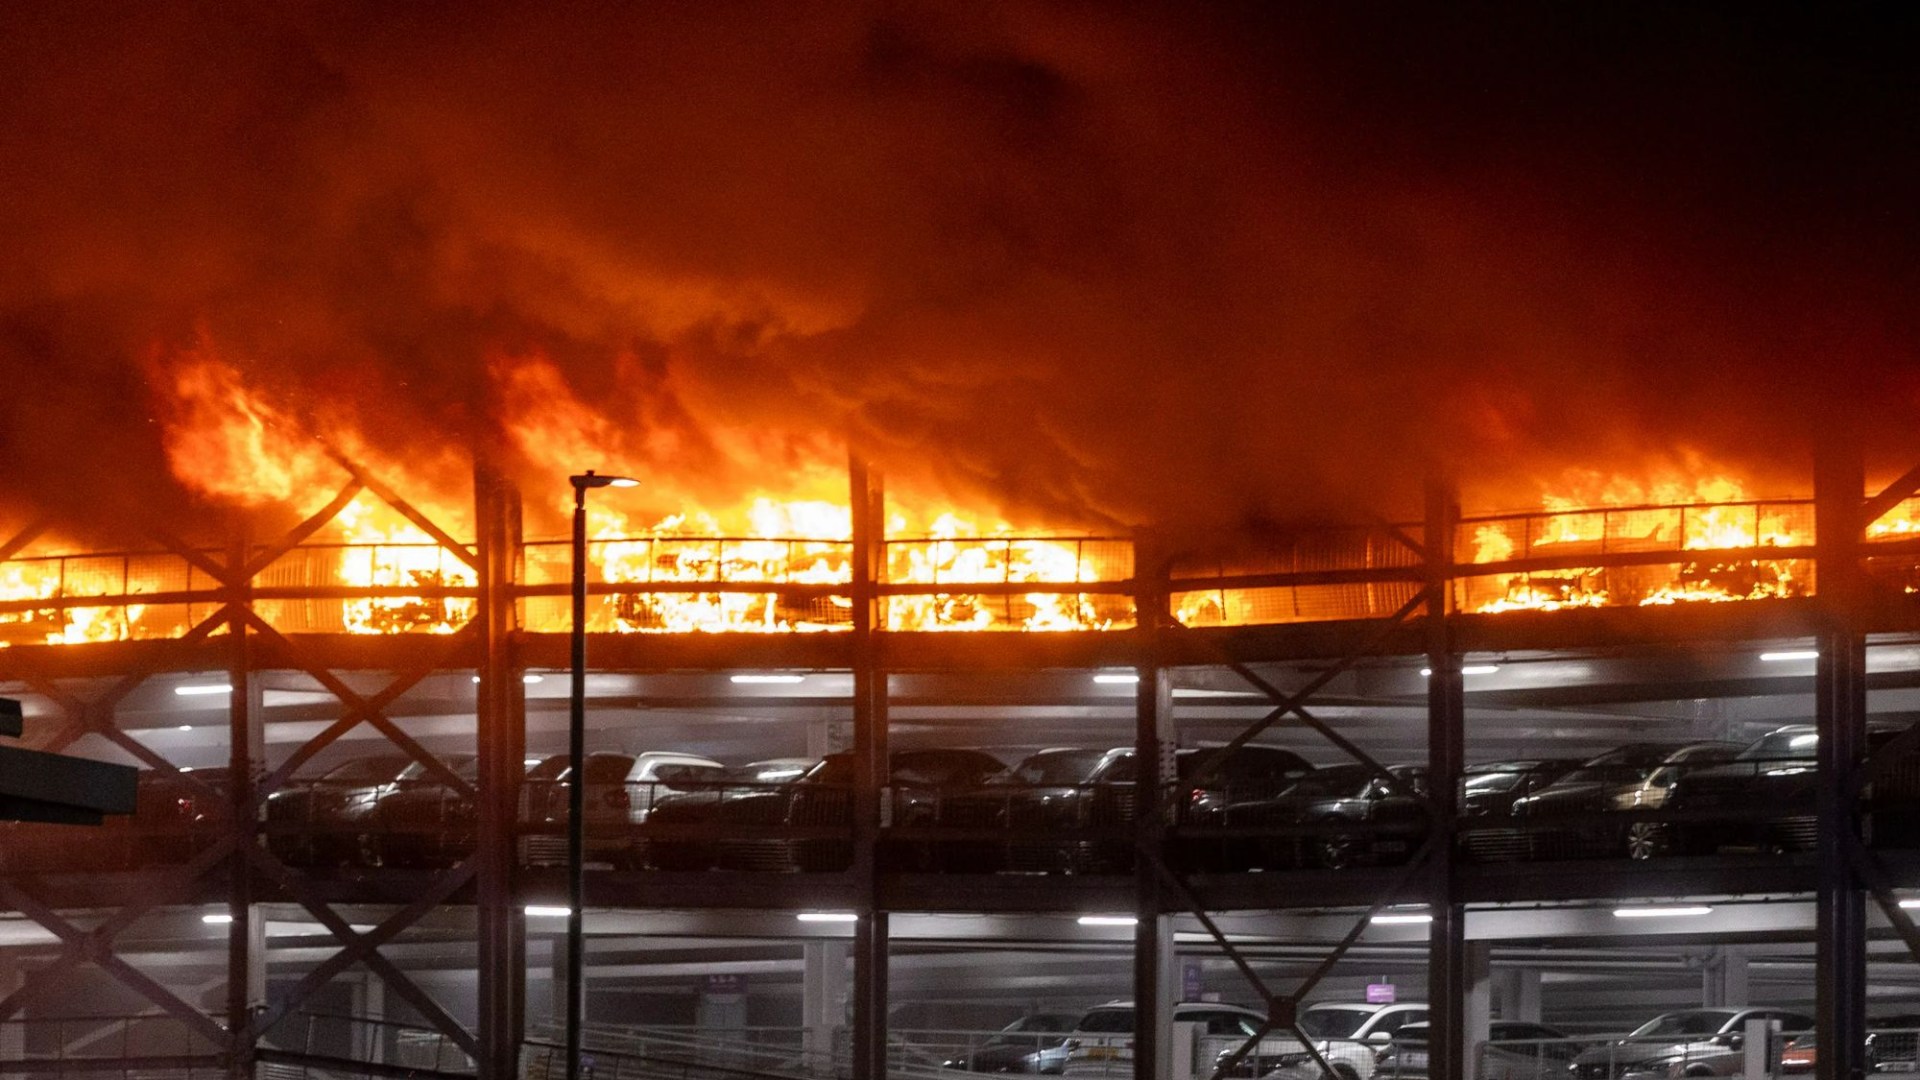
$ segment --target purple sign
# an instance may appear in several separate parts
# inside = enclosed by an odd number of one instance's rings
[[[1395,985],[1390,983],[1367,984],[1365,1001],[1368,1003],[1386,1004],[1395,1002]]]

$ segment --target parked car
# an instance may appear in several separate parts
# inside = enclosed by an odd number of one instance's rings
[[[1561,1080],[1578,1049],[1565,1033],[1545,1025],[1522,1021],[1492,1020],[1487,1040],[1478,1046],[1468,1064],[1467,1074],[1478,1080]],[[1429,1024],[1422,1021],[1403,1024],[1376,1057],[1373,1080],[1426,1080],[1428,1073]]]
[[[477,836],[477,813],[474,798],[437,775],[429,774],[417,763],[377,794],[373,812],[374,855],[380,865],[394,867],[451,867],[473,853]],[[449,762],[455,773],[472,787],[478,785],[478,758],[466,757]]]
[[[307,781],[292,780],[266,797],[263,813],[266,848],[286,865],[311,868],[377,864],[374,810],[380,793],[420,764],[403,754],[382,754],[354,758]]]
[[[1307,1036],[1338,1080],[1371,1080],[1379,1057],[1403,1026],[1424,1022],[1429,1014],[1426,1004],[1414,1002],[1380,1003],[1348,1003],[1320,1002],[1301,1010],[1296,1021],[1299,1031]],[[1255,1052],[1243,1058],[1235,1075],[1272,1077],[1276,1080],[1324,1080],[1324,1073],[1305,1044],[1291,1034],[1281,1033],[1265,1038]]]
[[[1035,1013],[1017,1019],[976,1047],[946,1060],[943,1067],[978,1072],[1058,1075],[1063,1071],[1066,1059],[1068,1034],[1076,1028],[1080,1013]]]
[[[1223,831],[1234,819],[1234,806],[1271,799],[1315,771],[1314,767],[1294,752],[1282,748],[1249,744],[1221,757],[1223,748],[1180,749],[1176,756],[1177,787],[1173,805],[1179,840],[1168,853],[1171,862],[1185,870],[1241,872],[1259,864],[1258,840]]]
[[[1665,852],[1669,833],[1665,822],[1627,818],[1609,820],[1618,813],[1662,808],[1674,783],[1688,772],[1732,760],[1742,747],[1736,743],[1710,741],[1687,743],[1647,742],[1631,744],[1602,754],[1531,795],[1515,799],[1509,815],[1521,837],[1526,855],[1533,858],[1574,857],[1620,857],[1643,860]],[[1475,839],[1469,833],[1469,848],[1498,838]]]
[[[1570,1080],[1664,1080],[1671,1077],[1728,1076],[1743,1071],[1745,1028],[1749,1020],[1779,1021],[1783,1034],[1792,1035],[1813,1029],[1813,1019],[1806,1014],[1769,1007],[1737,1008],[1729,1007],[1680,1010],[1659,1015],[1624,1037],[1581,1051],[1569,1067]]]
[[[962,872],[1002,871],[1082,873],[1124,864],[1131,847],[1130,837],[1084,835],[1101,830],[1118,831],[1131,821],[1135,776],[1133,749],[1052,748],[1031,754],[1015,766],[987,778],[974,789],[941,799],[936,819],[939,827],[978,834],[940,843],[937,856],[945,869]]]
[[[1062,1071],[1065,1076],[1129,1078],[1133,1076],[1133,1043],[1135,1031],[1135,1009],[1132,1001],[1113,1001],[1086,1012],[1068,1038],[1066,1062]],[[1228,1003],[1182,1002],[1173,1006],[1173,1021],[1196,1023],[1202,1035],[1225,1036],[1242,1041],[1258,1032],[1267,1020],[1264,1013]]]
[[[1584,763],[1585,759],[1567,758],[1553,758],[1488,762],[1469,765],[1464,771],[1458,812],[1461,817],[1502,817],[1510,813],[1513,802],[1548,785]]]
[[[1813,724],[1784,725],[1754,741],[1723,766],[1687,772],[1669,787],[1666,805],[1670,810],[1687,812],[1693,817],[1671,824],[1672,848],[1682,854],[1707,854],[1729,847],[1769,850],[1809,850],[1817,843],[1816,813],[1818,732]],[[1873,753],[1905,729],[1900,725],[1870,723],[1867,733],[1867,752]],[[1897,807],[1882,805],[1890,813]]]
[[[1429,824],[1425,767],[1401,764],[1388,769],[1392,783],[1358,762],[1318,769],[1273,798],[1243,802],[1230,807],[1225,824],[1251,830],[1273,829],[1273,834],[1259,840],[1260,862],[1264,867],[1278,868],[1308,865],[1337,869],[1360,863],[1395,863],[1409,858]]]
[[[654,805],[648,819],[650,830],[646,851],[649,865],[657,869],[678,871],[705,870],[721,865],[776,870],[792,869],[790,845],[779,839],[752,835],[751,826],[775,827],[783,823],[788,801],[782,789],[803,779],[820,762],[802,759],[772,759],[726,770],[715,780],[664,795]],[[767,865],[754,866],[754,852],[772,852]]]
[[[651,751],[638,755],[597,750],[588,754],[583,769],[585,777],[583,834],[585,861],[623,867],[637,865],[638,850],[630,831],[633,793],[627,782],[631,775],[654,776],[663,768],[707,769],[716,777],[724,767],[719,762],[697,755],[668,751]],[[559,754],[542,761],[523,781],[522,860],[528,866],[567,866],[567,830],[571,780],[568,754]],[[652,781],[646,783],[648,812],[653,805]]]
[[[839,870],[851,863],[852,845],[846,835],[852,824],[854,757],[844,752],[829,755],[802,774],[769,781],[723,782],[723,789],[667,794],[654,806],[650,821],[679,835],[652,838],[650,859],[660,869]],[[1004,767],[996,757],[973,749],[894,750],[889,759],[896,819],[933,812],[920,807],[937,804],[941,792],[975,786]],[[712,837],[683,835],[695,827],[712,828]]]
[[[215,841],[227,818],[228,773],[226,768],[179,771],[143,770],[136,777],[135,811],[129,815],[106,815],[99,825],[81,826],[31,822],[0,823],[0,873],[103,872],[188,862]]]
[[[694,755],[666,752],[649,751],[636,755],[624,781],[626,833],[624,844],[610,845],[613,863],[624,868],[637,868],[646,865],[646,839],[634,834],[633,827],[644,825],[659,800],[675,792],[700,791],[724,777],[728,770],[718,762]]]

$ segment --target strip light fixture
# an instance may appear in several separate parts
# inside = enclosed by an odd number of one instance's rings
[[[1676,906],[1642,906],[1615,908],[1612,915],[1617,918],[1646,918],[1703,916],[1711,913],[1714,909],[1705,905],[1680,905]]]

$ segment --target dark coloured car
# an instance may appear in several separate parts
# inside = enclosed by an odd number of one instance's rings
[[[1177,838],[1169,853],[1170,861],[1185,870],[1234,872],[1247,870],[1260,863],[1257,840],[1227,832],[1236,806],[1274,798],[1314,771],[1314,767],[1290,749],[1248,744],[1223,755],[1224,748],[1181,749],[1176,756],[1177,783],[1174,810]]]
[[[217,840],[227,821],[229,794],[226,769],[168,771],[143,769],[136,778],[135,812],[130,815],[107,815],[99,825],[85,826],[16,822],[0,825],[0,873],[101,872],[186,863]]]
[[[1458,812],[1461,817],[1500,817],[1509,814],[1515,800],[1538,791],[1584,763],[1585,759],[1569,758],[1551,758],[1475,763],[1464,770]]]
[[[1478,1080],[1563,1080],[1569,1065],[1579,1048],[1565,1033],[1545,1025],[1522,1021],[1492,1020],[1487,1041],[1480,1044],[1477,1060],[1470,1063],[1468,1074]],[[1428,1073],[1428,1022],[1407,1023],[1394,1033],[1388,1046],[1378,1054],[1371,1080],[1426,1080]]]
[[[946,869],[962,872],[1086,872],[1123,864],[1131,850],[1131,838],[1117,834],[1131,820],[1136,776],[1133,749],[1054,748],[1033,753],[1018,764],[986,779],[977,789],[947,797],[940,804],[936,822],[941,828],[957,832],[954,839],[941,844],[939,858]],[[1104,830],[1114,835],[1070,835],[1096,833]]]
[[[1611,1040],[1580,1052],[1567,1070],[1570,1080],[1666,1080],[1673,1077],[1706,1077],[1739,1074],[1744,1065],[1745,1028],[1750,1020],[1778,1021],[1782,1032],[1790,1036],[1813,1029],[1811,1016],[1775,1008],[1724,1008],[1678,1010],[1657,1016],[1622,1039]]]
[[[1254,831],[1273,830],[1259,843],[1261,865],[1276,868],[1308,865],[1336,869],[1360,863],[1397,863],[1409,858],[1429,825],[1429,810],[1425,801],[1427,772],[1424,766],[1400,765],[1387,769],[1392,782],[1359,763],[1320,768],[1272,799],[1247,801],[1231,808],[1226,824]]]
[[[1686,854],[1708,854],[1730,846],[1768,851],[1812,849],[1816,842],[1817,755],[1818,735],[1814,725],[1802,724],[1777,728],[1746,747],[1724,766],[1686,772],[1668,788],[1666,808],[1687,816],[1670,825],[1674,851]],[[1871,724],[1866,735],[1870,754],[1891,741],[1905,728],[1893,725]]]
[[[1470,830],[1465,841],[1469,853],[1482,858],[1493,857],[1504,848],[1532,858],[1603,857],[1650,858],[1665,851],[1668,835],[1666,823],[1624,816],[1627,812],[1657,810],[1666,805],[1668,792],[1681,776],[1734,759],[1740,744],[1721,742],[1643,742],[1621,747],[1594,758],[1535,793],[1515,799],[1508,816],[1515,830]]]
[[[633,867],[643,855],[633,828],[638,821],[650,815],[658,789],[657,782],[663,768],[672,776],[691,769],[705,776],[721,776],[724,767],[707,757],[670,751],[653,751],[637,754],[597,750],[586,755],[583,827],[584,859],[589,863],[620,867]],[[569,754],[549,756],[529,771],[521,786],[521,859],[527,866],[565,866],[567,862],[567,831],[571,784]],[[642,798],[636,815],[635,794]],[[648,777],[643,781],[630,779],[639,776]]]
[[[1059,1075],[1063,1070],[1067,1054],[1067,1034],[1074,1030],[1080,1017],[1079,1013],[1035,1013],[1016,1020],[978,1046],[946,1060],[943,1067],[978,1072],[1040,1074]]]
[[[374,853],[380,865],[396,867],[452,867],[472,854],[477,837],[477,813],[473,796],[416,763],[378,794],[374,809]],[[447,761],[452,770],[472,788],[478,784],[478,760],[470,755]]]
[[[264,812],[265,843],[269,851],[289,866],[330,867],[376,864],[374,810],[380,792],[418,764],[403,754],[369,756],[352,759],[308,781],[292,780],[266,797]]]
[[[851,861],[852,798],[855,763],[850,752],[828,755],[800,776],[783,775],[773,780],[747,780],[668,795],[655,802],[649,821],[657,834],[649,837],[649,857],[659,869],[844,870]],[[977,785],[1004,766],[998,759],[977,750],[897,750],[890,755],[893,814],[912,818],[923,804],[936,803],[942,792]],[[711,837],[684,835],[711,829]]]
[[[1870,1022],[1866,1045],[1866,1053],[1871,1073],[1920,1073],[1920,1014],[1900,1014],[1877,1017]]]

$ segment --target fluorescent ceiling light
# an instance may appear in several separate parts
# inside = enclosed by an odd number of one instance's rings
[[[1496,673],[1499,669],[1499,665],[1489,664],[1480,664],[1478,665],[1464,665],[1460,670],[1462,675],[1484,675]],[[1430,677],[1432,673],[1431,668],[1422,668],[1420,674],[1424,677]]]
[[[1815,660],[1820,656],[1818,650],[1791,650],[1785,651],[1762,652],[1759,656],[1760,660],[1766,662],[1785,662]]]
[[[567,917],[571,915],[570,906],[536,905],[531,904],[525,906],[523,910],[525,915],[531,917]]]
[[[1647,906],[1615,908],[1612,914],[1617,918],[1644,918],[1698,916],[1710,914],[1713,908],[1703,905],[1685,905],[1681,906]]]
[[[542,759],[538,758],[525,758],[523,761],[523,768],[531,768],[539,764]]]
[[[1078,925],[1089,926],[1133,926],[1137,924],[1137,917],[1130,915],[1084,915],[1077,919]]]
[[[858,914],[850,912],[802,912],[795,915],[798,921],[808,923],[852,923],[858,921]]]
[[[531,685],[541,683],[544,677],[540,674],[528,673],[523,676],[523,683]]]
[[[1140,681],[1138,673],[1132,672],[1113,672],[1111,673],[1096,673],[1093,677],[1093,681],[1098,684],[1136,684]]]
[[[1898,907],[1909,910],[1920,909],[1920,899],[1905,899],[1898,902]]]
[[[174,693],[179,696],[202,696],[229,693],[233,690],[231,685],[226,683],[218,684],[191,684],[174,687]]]
[[[231,924],[234,920],[232,913],[219,912],[217,913],[209,913],[201,915],[201,921],[206,924],[215,925]]]
[[[1432,922],[1433,917],[1430,913],[1422,912],[1388,912],[1375,915],[1370,919],[1370,924],[1381,925],[1403,925],[1428,924]]]
[[[805,681],[806,676],[798,674],[735,674],[730,676],[730,682],[737,684],[765,684],[788,685],[801,683]]]
[[[193,730],[192,725],[182,724],[177,727],[177,730],[182,731],[189,731]]]

